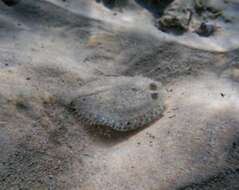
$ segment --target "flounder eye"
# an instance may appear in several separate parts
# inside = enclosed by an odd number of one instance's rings
[[[150,83],[149,87],[151,91],[152,90],[154,91],[157,90],[157,84],[153,83]]]
[[[158,93],[152,93],[151,95],[152,99],[156,100],[157,98],[158,100]]]

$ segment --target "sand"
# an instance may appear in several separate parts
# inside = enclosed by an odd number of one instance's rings
[[[128,7],[110,9],[92,0],[73,0],[69,1],[51,0],[23,0],[17,5],[9,8],[0,2],[0,81],[0,190],[18,190],[22,189],[37,190],[184,190],[192,189],[197,190],[211,189],[220,190],[234,190],[239,188],[239,151],[239,121],[238,114],[239,108],[238,39],[237,22],[225,24],[225,32],[208,38],[201,37],[189,31],[183,35],[177,36],[159,31],[153,24],[154,17],[150,11],[134,1],[129,1]],[[139,130],[130,132],[117,132],[83,124],[67,105],[73,94],[85,85],[100,78],[113,76],[144,77],[161,82],[167,91],[165,99],[165,110],[160,118],[150,125]]]

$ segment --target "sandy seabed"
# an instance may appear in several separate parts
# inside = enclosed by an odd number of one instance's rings
[[[23,0],[15,7],[8,7],[0,2],[0,190],[138,190],[239,190],[239,65],[239,60],[237,23],[225,25],[225,30],[213,37],[203,38],[189,32],[181,36],[174,36],[160,32],[152,23],[153,16],[148,10],[133,1],[129,1],[129,7],[122,10],[109,9],[92,0],[37,0]],[[86,125],[82,123],[74,112],[67,106],[74,94],[82,87],[90,82],[106,77],[143,76],[162,83],[166,89],[165,110],[160,118],[149,126],[136,131],[123,133]]]

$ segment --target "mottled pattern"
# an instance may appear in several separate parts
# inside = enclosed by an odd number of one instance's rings
[[[80,119],[93,125],[108,126],[116,130],[125,131],[133,130],[144,126],[151,123],[155,120],[160,117],[164,109],[163,97],[164,95],[163,88],[161,84],[150,79],[141,77],[108,77],[110,78],[105,78],[89,83],[79,90],[79,93],[76,98],[72,101],[72,105]]]

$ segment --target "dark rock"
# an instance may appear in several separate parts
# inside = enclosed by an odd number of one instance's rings
[[[200,0],[194,0],[194,4],[195,2],[194,7],[197,13],[201,14],[202,12],[206,10],[206,5],[204,1]]]
[[[167,15],[162,17],[157,21],[156,26],[157,27],[162,31],[164,32],[171,33],[178,35],[180,35],[187,31],[187,25],[185,23],[187,22],[183,22],[177,17],[172,15],[172,16]]]
[[[201,36],[205,37],[209,37],[209,36],[213,35],[216,29],[216,27],[214,25],[205,23],[202,23],[199,28],[200,29],[196,30],[196,33]]]

